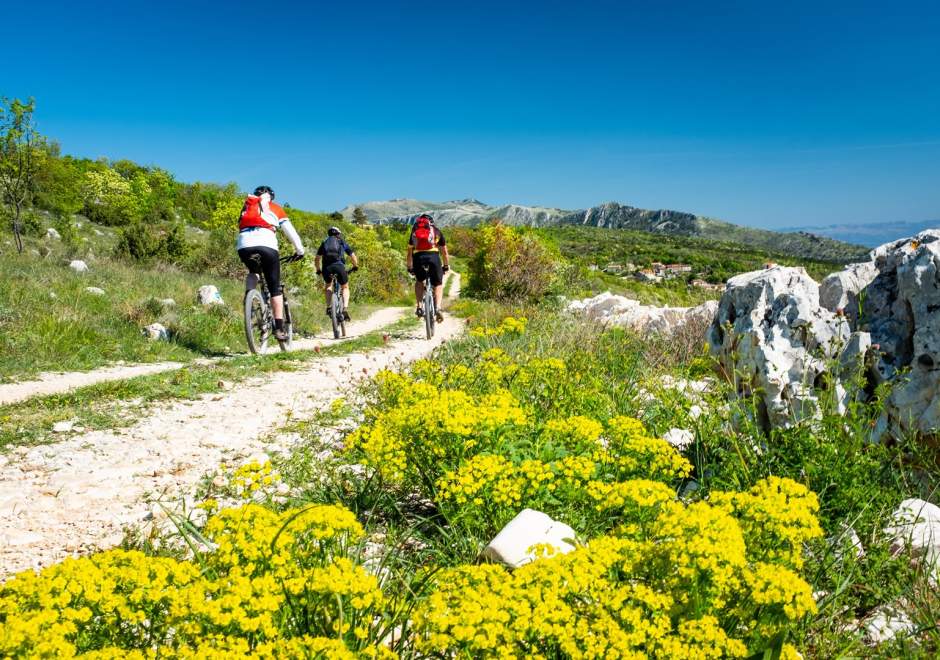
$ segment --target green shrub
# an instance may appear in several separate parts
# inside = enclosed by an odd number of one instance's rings
[[[187,252],[187,246],[183,226],[177,223],[161,225],[142,222],[136,222],[120,230],[118,243],[115,249],[117,256],[131,258],[138,261],[145,261],[155,259],[160,259],[173,263],[177,263],[185,257]]]
[[[467,293],[484,298],[502,300],[526,300],[537,301],[553,290],[557,281],[559,260],[535,235],[523,232],[498,222],[481,227],[478,231],[476,252],[470,261]]]

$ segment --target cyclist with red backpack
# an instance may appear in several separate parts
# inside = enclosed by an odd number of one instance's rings
[[[325,285],[326,312],[329,317],[331,312],[332,292],[332,280],[335,275],[341,287],[343,302],[343,314],[344,320],[349,321],[348,306],[350,297],[348,272],[352,272],[358,268],[358,259],[352,248],[343,240],[341,230],[334,226],[329,228],[327,237],[318,248],[315,259],[316,275],[322,275]],[[347,271],[345,264],[345,258],[348,254],[354,268]]]
[[[443,291],[443,276],[449,269],[449,257],[443,233],[434,225],[433,218],[428,214],[420,214],[414,222],[408,244],[406,259],[406,266],[409,273],[415,276],[416,314],[419,318],[424,316],[422,302],[427,280],[433,288],[436,311],[435,318],[438,323],[443,321],[441,306]]]
[[[275,338],[279,341],[286,341],[288,337],[284,325],[283,289],[280,280],[280,263],[276,231],[282,230],[296,251],[286,261],[297,261],[303,258],[305,251],[301,239],[281,206],[274,202],[274,191],[268,186],[259,186],[245,200],[240,216],[237,252],[242,262],[248,267],[249,273],[246,279],[246,293],[257,286],[259,272],[263,273],[271,295],[270,301],[275,323]]]

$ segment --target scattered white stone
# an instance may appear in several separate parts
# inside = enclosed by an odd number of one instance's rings
[[[940,582],[940,507],[920,499],[905,499],[892,515],[891,523],[884,530],[891,540],[892,549],[896,554],[908,549],[915,560],[922,564],[935,583]]]
[[[104,295],[105,291],[98,287],[91,286],[85,288],[85,291],[91,294],[96,295]]]
[[[649,332],[671,333],[689,322],[699,320],[705,324],[713,318],[718,306],[717,301],[709,301],[696,307],[660,307],[643,305],[635,300],[605,292],[591,298],[573,301],[567,304],[566,309],[572,313],[585,315],[589,318],[617,326],[633,328],[638,331]]]
[[[104,235],[104,233],[100,230],[96,228],[94,228],[93,231],[95,235],[100,236]]]
[[[172,298],[166,298],[162,299],[157,300],[162,306],[167,307],[175,307],[177,302]]]
[[[61,240],[61,235],[55,228],[49,227],[46,232],[46,238],[52,240]]]
[[[897,637],[907,636],[916,630],[916,626],[905,612],[895,605],[884,605],[875,609],[863,623],[866,640],[874,645],[880,644],[891,640]]]
[[[169,340],[169,335],[167,329],[161,323],[152,323],[144,328],[142,332],[148,339],[157,341],[158,340]]]
[[[663,439],[679,451],[683,451],[693,444],[695,437],[693,432],[686,429],[673,428],[664,434]]]
[[[73,431],[74,423],[71,421],[61,421],[55,423],[52,429],[54,433],[67,433]]]
[[[199,288],[197,295],[197,302],[202,305],[225,304],[217,287],[213,285],[204,285]]]
[[[89,269],[87,265],[84,261],[80,260],[74,260],[70,262],[69,267],[74,271],[78,273],[83,273],[88,271]]]
[[[547,514],[531,509],[524,509],[498,533],[483,552],[484,557],[507,565],[515,569],[536,560],[537,556],[533,549],[536,545],[550,546],[558,553],[566,553],[575,549],[573,542],[576,536],[574,530],[566,524],[551,519]]]
[[[865,552],[864,547],[855,529],[851,527],[843,527],[843,532],[839,535],[829,539],[829,545],[833,547],[833,554],[840,560],[849,554],[858,559],[865,556]]]

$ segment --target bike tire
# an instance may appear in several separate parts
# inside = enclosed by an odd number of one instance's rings
[[[331,309],[330,316],[334,339],[340,339],[340,327],[339,325],[342,318],[341,314],[341,310],[338,309],[337,298],[337,291],[334,289],[332,297],[330,311]]]
[[[254,354],[264,354],[267,349],[267,343],[271,333],[265,320],[267,306],[261,293],[255,288],[245,293],[244,304],[244,313],[245,333],[249,351]]]
[[[278,341],[281,351],[285,352],[290,350],[292,346],[293,331],[292,322],[292,318],[288,301],[287,301],[285,296],[283,301],[284,309],[284,326],[287,336],[286,341]]]
[[[435,308],[433,292],[428,295],[428,291],[433,291],[428,284],[426,287],[425,302],[424,306],[425,314],[425,318],[426,338],[429,340],[433,338],[435,329],[435,316],[436,310]]]

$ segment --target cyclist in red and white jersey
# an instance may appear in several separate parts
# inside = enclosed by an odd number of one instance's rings
[[[283,290],[280,280],[280,265],[278,244],[276,232],[281,229],[294,247],[295,252],[289,260],[296,261],[303,258],[305,251],[302,241],[282,207],[274,202],[274,191],[268,186],[259,186],[245,201],[240,219],[237,249],[240,259],[249,268],[249,274],[246,280],[246,291],[254,289],[257,284],[257,273],[262,272],[266,280],[271,296],[270,302],[275,322],[275,338],[280,341],[286,341],[287,335],[284,326]],[[256,254],[260,259],[260,264],[253,258]]]

